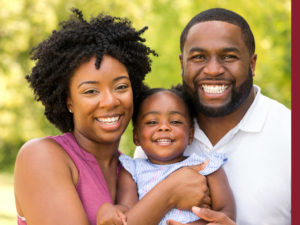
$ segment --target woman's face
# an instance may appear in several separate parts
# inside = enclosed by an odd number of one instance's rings
[[[113,57],[105,55],[103,58],[99,69],[96,69],[95,64],[96,58],[94,57],[89,61],[81,65],[75,72],[69,84],[70,94],[67,99],[67,106],[69,110],[72,110],[74,122],[74,132],[78,132],[85,137],[93,141],[105,144],[112,143],[119,140],[126,128],[133,114],[133,95],[128,73],[126,67]]]

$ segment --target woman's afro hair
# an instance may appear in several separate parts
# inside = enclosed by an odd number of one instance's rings
[[[83,63],[89,61],[94,55],[96,58],[95,67],[99,70],[103,55],[109,55],[122,63],[127,69],[133,90],[134,105],[143,86],[143,82],[145,75],[151,71],[151,61],[149,54],[157,55],[154,51],[144,45],[145,39],[140,37],[148,27],[142,29],[137,31],[131,26],[132,22],[125,18],[114,17],[101,13],[96,17],[91,17],[90,22],[84,21],[82,12],[77,9],[71,8],[73,13],[67,21],[60,22],[61,30],[54,30],[49,38],[43,41],[31,50],[30,54],[33,53],[32,60],[37,60],[35,67],[32,68],[31,74],[26,76],[26,78],[34,92],[36,101],[41,101],[45,108],[45,115],[50,122],[63,132],[68,132],[74,130],[73,114],[69,112],[66,105],[66,101],[69,90],[69,82],[75,70]]]
[[[138,116],[139,115],[144,101],[151,96],[157,93],[162,92],[169,92],[174,94],[178,96],[183,101],[188,112],[188,114],[190,121],[190,125],[194,127],[194,117],[195,119],[197,113],[193,105],[192,100],[189,96],[184,90],[182,85],[181,84],[177,84],[177,86],[173,86],[169,89],[159,88],[151,88],[145,85],[141,88],[141,91],[137,99],[137,103],[134,106],[134,112],[132,118],[132,123],[134,128],[137,128],[137,124]]]

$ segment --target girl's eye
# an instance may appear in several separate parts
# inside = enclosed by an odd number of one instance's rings
[[[172,121],[169,123],[174,124],[182,124],[182,122],[178,121]]]
[[[83,93],[85,94],[94,94],[98,91],[94,90],[89,90],[85,92]]]
[[[148,121],[146,124],[153,125],[158,123],[155,121]]]
[[[120,90],[128,88],[128,86],[126,85],[121,85],[119,86],[115,89],[119,89]]]

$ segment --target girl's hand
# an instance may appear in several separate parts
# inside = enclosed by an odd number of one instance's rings
[[[122,212],[113,205],[109,203],[105,203],[98,209],[97,216],[97,225],[127,225],[127,221],[126,223],[127,218]]]
[[[206,177],[198,173],[206,168],[209,162],[209,158],[202,163],[203,164],[187,167],[182,168],[172,173],[165,181],[164,179],[165,184],[163,185],[169,186],[168,190],[172,190],[173,196],[172,200],[174,207],[185,210],[190,210],[194,205],[207,208],[211,205],[211,199],[208,195],[208,190]]]

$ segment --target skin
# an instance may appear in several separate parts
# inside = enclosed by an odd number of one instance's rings
[[[164,91],[152,95],[145,99],[141,107],[140,113],[137,119],[137,127],[134,131],[134,141],[137,145],[141,145],[151,163],[163,165],[180,162],[187,158],[182,155],[188,144],[192,143],[195,128],[191,126],[188,112],[183,101],[176,95],[170,92]],[[102,225],[115,224],[112,222],[119,219],[120,223],[127,220],[123,216],[122,212],[126,212],[139,202],[138,188],[130,173],[123,168],[120,172],[118,181],[117,202],[118,205],[114,206],[109,203],[102,205],[98,211],[98,217],[97,224]],[[223,213],[233,220],[235,220],[236,214],[235,201],[225,173],[222,167],[206,177],[210,190],[212,201],[212,209]],[[203,219],[188,224],[199,225],[208,224]],[[160,139],[169,139],[173,142],[165,143],[161,143],[155,142]],[[155,198],[157,202],[161,202],[159,198]],[[175,223],[182,224],[175,221],[168,220]],[[137,213],[136,217],[140,217]],[[124,225],[127,223],[123,222]]]
[[[208,106],[215,107],[223,106],[231,100],[231,93],[233,81],[238,88],[247,78],[249,66],[250,66],[253,76],[255,75],[255,70],[257,54],[250,56],[248,49],[241,37],[241,29],[237,26],[226,22],[216,21],[200,22],[192,27],[188,33],[182,54],[179,55],[182,71],[182,79],[190,88],[194,89],[194,82],[199,89],[199,98],[201,103]],[[197,121],[199,125],[211,142],[213,146],[229,131],[237,125],[243,117],[251,105],[254,99],[254,90],[252,86],[251,92],[243,103],[233,112],[221,117],[215,118],[206,116],[198,112]],[[202,85],[230,85],[224,93],[220,94],[205,93],[202,89]],[[227,79],[227,81],[206,81],[205,78],[220,78]]]
[[[170,92],[160,92],[145,99],[141,107],[140,115],[137,119],[137,128],[133,130],[134,136],[134,143],[138,146],[142,146],[147,155],[148,159],[154,164],[170,164],[183,161],[185,158],[183,152],[187,146],[187,145],[192,143],[194,134],[194,127],[191,126],[189,119],[188,112],[182,100],[174,94]],[[156,141],[160,139],[169,139],[172,141],[166,144],[158,142]]]
[[[81,148],[94,155],[103,174],[109,189],[111,197],[114,203],[116,196],[116,171],[119,164],[118,157],[118,147],[121,136],[125,130],[131,118],[133,110],[132,91],[128,73],[124,65],[112,57],[105,55],[98,70],[95,67],[95,56],[77,68],[69,84],[70,93],[66,100],[66,107],[73,113],[75,129],[72,133]],[[16,206],[18,214],[25,217],[28,225],[39,224],[64,224],[81,225],[90,224],[75,188],[79,178],[79,173],[73,161],[62,147],[52,139],[46,138],[39,138],[27,142],[21,149],[17,157],[15,167],[15,192]],[[205,203],[210,205],[210,198],[206,196],[207,192],[206,180],[196,173],[204,168],[200,165],[182,169],[176,172],[175,176],[171,176],[150,192],[146,198],[131,209],[127,216],[129,224],[145,224],[144,219],[149,224],[154,224],[162,218],[166,212],[175,206],[186,208]],[[97,119],[109,116],[120,116],[119,120],[115,125],[109,126],[101,124]],[[154,196],[159,196],[164,203],[159,205],[154,200]],[[138,214],[142,218],[134,218]],[[180,180],[185,182],[178,185]],[[185,191],[189,192],[188,196]]]

